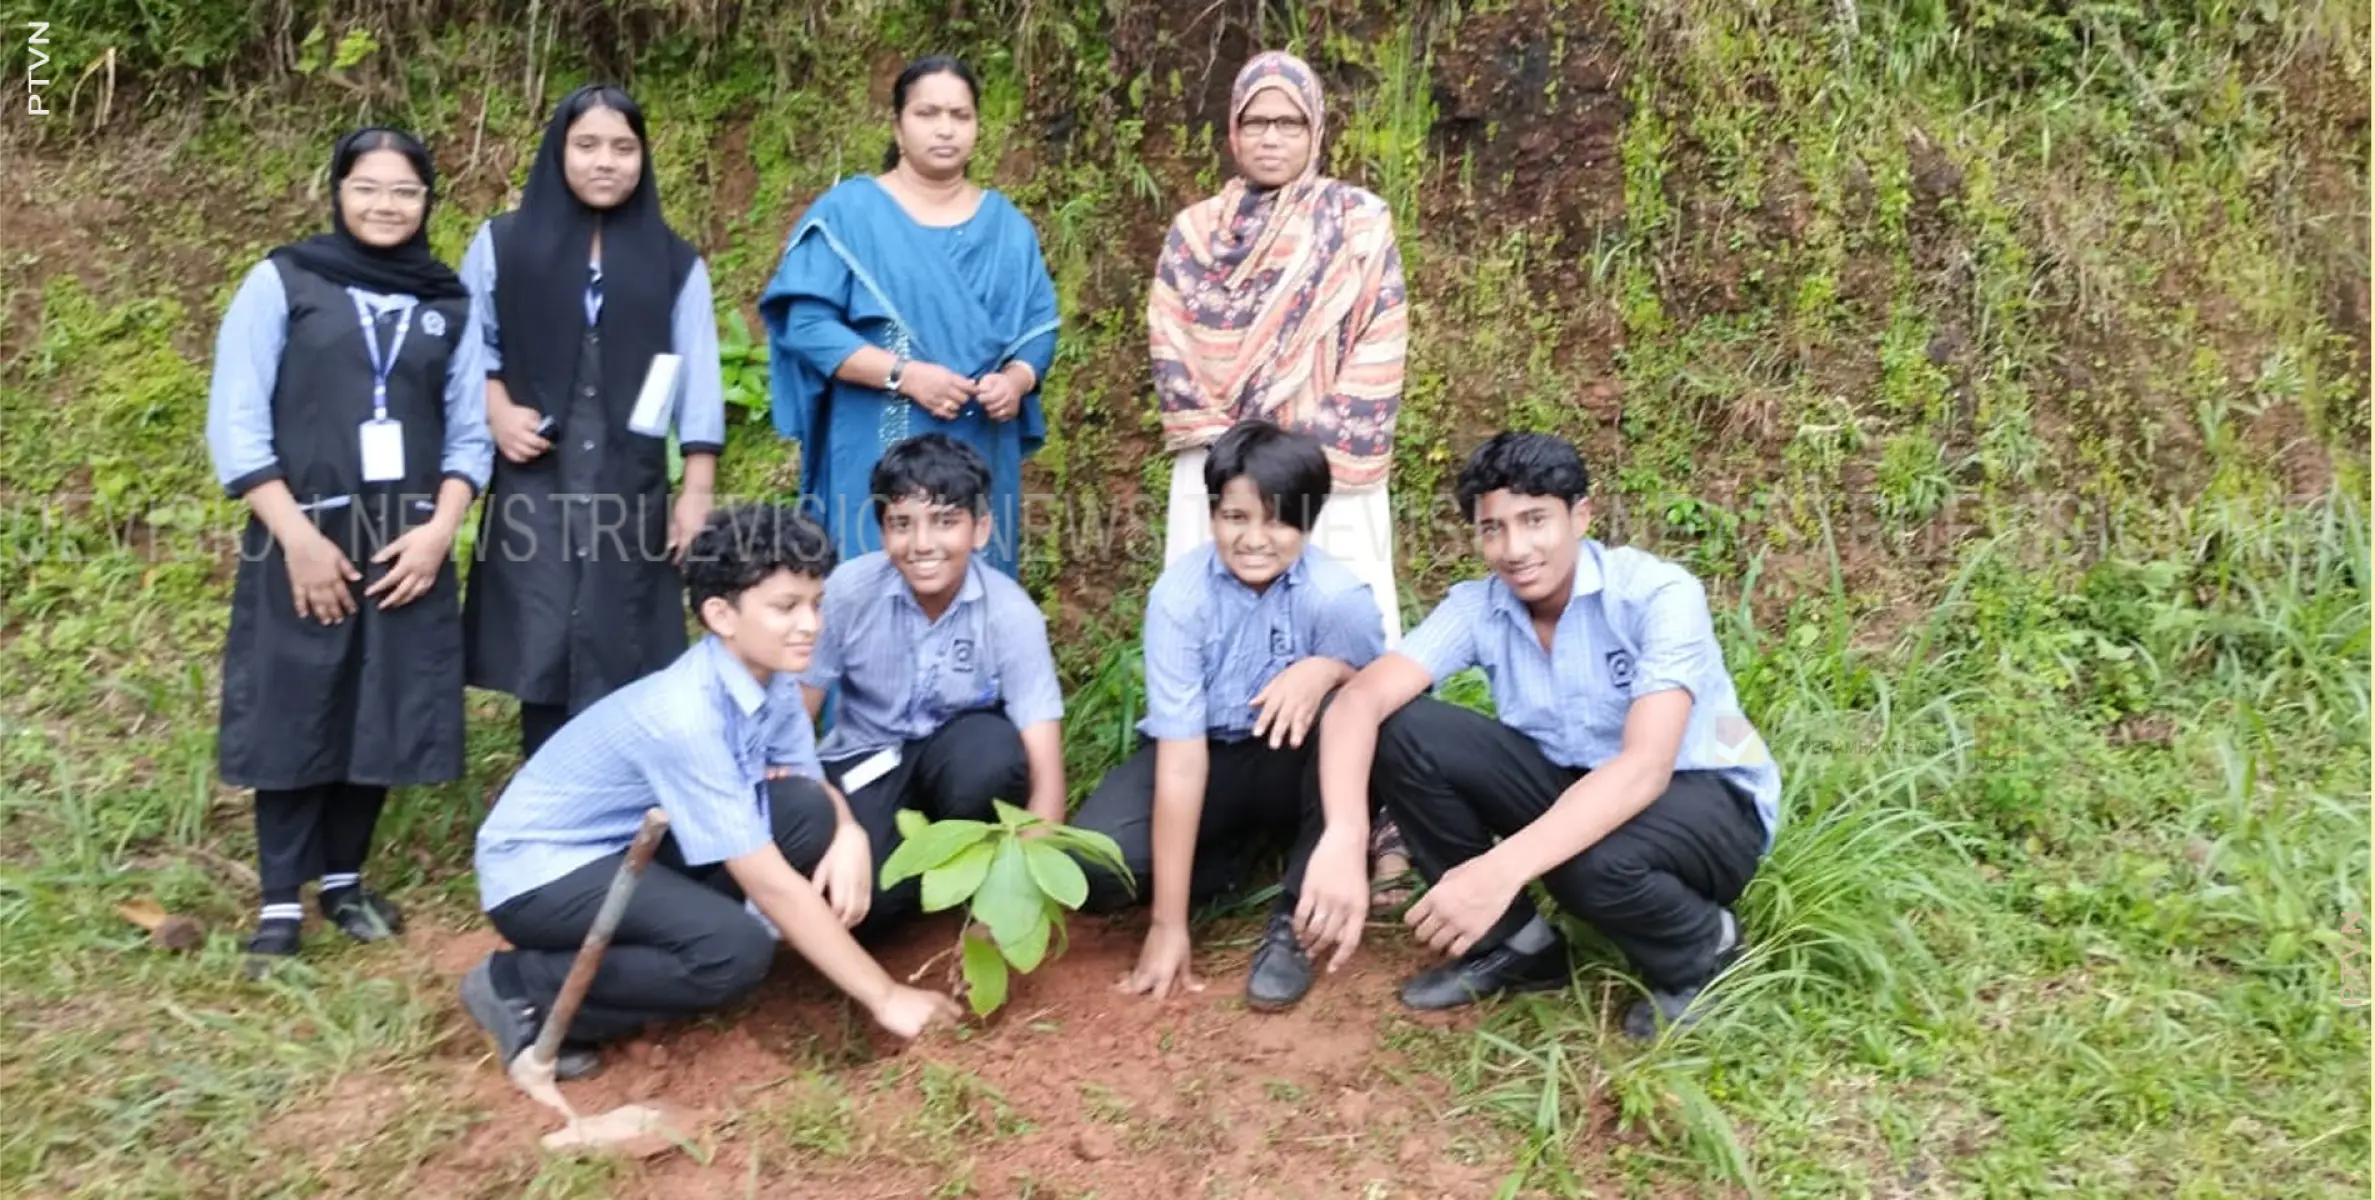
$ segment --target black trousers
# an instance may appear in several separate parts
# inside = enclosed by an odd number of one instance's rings
[[[899,764],[858,790],[842,789],[855,819],[867,832],[874,858],[876,889],[869,913],[856,932],[869,940],[921,908],[920,879],[912,878],[887,891],[880,886],[880,869],[901,842],[894,815],[901,808],[914,809],[931,820],[958,819],[994,820],[993,798],[1021,806],[1028,801],[1030,783],[1028,763],[1017,728],[998,712],[976,711],[959,715],[930,735],[904,743]],[[873,756],[866,755],[823,764],[829,778],[840,788],[847,773]]]
[[[1266,738],[1208,744],[1209,765],[1189,892],[1192,907],[1234,890],[1258,853],[1277,846],[1289,847],[1281,904],[1293,907],[1308,860],[1324,827],[1316,775],[1316,735],[1311,735],[1302,748],[1271,748]],[[1086,861],[1082,864],[1090,882],[1087,911],[1110,912],[1138,903],[1150,903],[1153,895],[1153,816],[1157,745],[1149,739],[1128,759],[1108,773],[1070,821],[1074,826],[1104,833],[1115,841],[1135,883],[1135,893],[1110,872]]]
[[[519,704],[519,720],[523,761],[533,757],[539,748],[563,727],[570,717],[566,705],[523,703]]]
[[[567,1034],[572,1041],[601,1042],[630,1036],[649,1023],[681,1019],[724,1007],[760,986],[771,967],[777,942],[744,908],[744,896],[722,863],[688,868],[672,834],[662,842],[634,892]],[[504,902],[489,913],[493,925],[516,949],[496,953],[491,969],[501,992],[524,997],[541,1012],[550,1009],[624,858],[623,849]],[[828,846],[836,823],[830,799],[814,780],[791,778],[768,784],[775,843],[796,872],[811,874]]]
[[[1654,989],[1674,990],[1704,983],[1713,973],[1721,935],[1719,909],[1736,901],[1761,861],[1764,833],[1751,799],[1709,772],[1677,771],[1664,794],[1600,842],[1547,873],[1542,881],[1560,905],[1610,938]],[[1382,724],[1371,779],[1372,797],[1390,808],[1405,834],[1415,867],[1430,882],[1539,818],[1584,772],[1552,763],[1529,737],[1488,717],[1429,698],[1419,698]],[[1538,914],[1522,892],[1479,947],[1496,945]]]
[[[292,790],[257,790],[254,797],[260,885],[266,903],[295,902],[303,885],[327,874],[359,872],[366,859],[387,794],[385,787],[339,783]]]

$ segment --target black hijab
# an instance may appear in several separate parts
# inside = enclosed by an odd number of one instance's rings
[[[409,294],[427,302],[463,297],[468,294],[457,274],[429,251],[426,222],[434,206],[435,169],[427,148],[410,134],[384,127],[371,127],[349,133],[340,139],[333,150],[330,179],[332,231],[274,249],[270,257],[287,258],[290,262],[339,286],[352,286],[387,294]],[[421,214],[420,226],[408,240],[393,247],[373,247],[356,238],[345,223],[339,199],[341,186],[363,154],[382,149],[399,152],[409,161],[429,195]]]
[[[584,298],[595,229],[602,231],[603,303],[600,316],[605,400],[631,406],[653,354],[671,351],[671,320],[677,293],[694,260],[696,251],[663,221],[644,116],[639,106],[618,87],[596,84],[578,88],[558,105],[545,131],[518,208],[499,219],[495,234],[497,319],[503,332],[504,376],[518,398],[551,413],[572,382],[585,329]],[[568,186],[564,155],[572,124],[597,107],[619,112],[644,148],[643,166],[635,189],[613,209],[590,207]],[[517,395],[525,383],[532,396]]]

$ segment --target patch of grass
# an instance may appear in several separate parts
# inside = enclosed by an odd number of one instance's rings
[[[850,1157],[860,1138],[854,1102],[835,1078],[812,1070],[796,1080],[788,1081],[754,1110],[749,1117],[769,1131],[775,1141],[791,1153],[839,1159]]]

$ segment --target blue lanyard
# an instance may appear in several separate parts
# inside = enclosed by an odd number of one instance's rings
[[[391,344],[384,356],[378,341],[373,312],[360,291],[349,287],[350,297],[355,305],[374,376],[373,399],[376,420],[387,420],[387,382],[405,341],[417,302],[407,297],[402,304],[402,315]]]

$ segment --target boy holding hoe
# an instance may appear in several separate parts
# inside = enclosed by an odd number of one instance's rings
[[[475,858],[483,906],[512,949],[492,953],[469,973],[460,988],[465,1007],[510,1064],[536,1037],[648,807],[665,810],[669,830],[632,896],[557,1056],[557,1077],[573,1080],[599,1069],[598,1044],[630,1036],[649,1022],[680,1019],[724,1007],[756,988],[768,974],[779,935],[892,1033],[906,1039],[958,1012],[948,997],[896,983],[848,932],[869,912],[875,863],[867,832],[825,777],[796,681],[819,643],[821,598],[836,553],[821,527],[788,508],[755,505],[714,513],[690,546],[684,567],[691,603],[708,634],[668,666],[605,697],[566,724],[522,766],[479,831]]]

